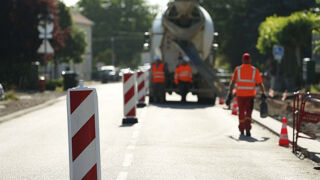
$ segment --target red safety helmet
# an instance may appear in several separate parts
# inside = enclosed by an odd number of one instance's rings
[[[242,63],[245,64],[250,64],[251,62],[251,57],[249,53],[244,53],[242,56]]]

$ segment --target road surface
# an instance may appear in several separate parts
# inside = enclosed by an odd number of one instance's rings
[[[110,83],[96,86],[98,94],[99,106],[101,159],[102,169],[102,179],[123,180],[127,179],[140,180],[181,179],[185,180],[198,179],[313,179],[319,179],[320,172],[314,169],[315,165],[307,160],[301,160],[291,153],[291,149],[277,146],[278,137],[254,123],[251,137],[239,137],[237,117],[232,115],[229,110],[224,110],[222,106],[208,106],[191,103],[184,105],[172,102],[165,105],[158,105],[154,104],[138,110],[138,117],[139,123],[132,126],[122,126],[123,110],[122,83]],[[8,180],[13,179],[39,180],[46,179],[60,180],[69,178],[66,100],[63,96],[58,102],[50,106],[0,124],[0,179]],[[180,96],[174,95],[167,99],[178,100]],[[187,100],[196,101],[195,97],[189,95]]]

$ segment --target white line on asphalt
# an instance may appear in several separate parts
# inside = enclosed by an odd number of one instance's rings
[[[128,172],[120,172],[118,175],[117,180],[126,180],[127,178]]]
[[[133,154],[131,153],[127,153],[125,156],[124,163],[123,161],[123,166],[126,167],[131,166],[132,161],[133,157]]]

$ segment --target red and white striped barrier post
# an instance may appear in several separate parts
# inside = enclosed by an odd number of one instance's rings
[[[130,124],[137,123],[138,121],[136,117],[136,108],[135,81],[135,74],[132,72],[128,72],[123,74],[123,84],[124,102],[124,117],[122,121],[122,124]]]
[[[149,73],[150,75],[149,70],[146,70],[145,73],[145,88],[146,96],[148,94],[149,90]]]
[[[145,85],[145,73],[142,71],[138,71],[137,74],[137,84],[138,96],[138,100],[137,107],[144,107],[146,106],[145,99],[146,90]]]
[[[87,88],[83,87],[83,82],[80,82],[80,87],[71,89],[68,90],[67,99],[68,123],[68,132],[69,154],[70,180],[88,179],[93,180],[100,180],[101,178],[100,150],[99,137],[98,109],[97,96],[96,90],[92,88]]]

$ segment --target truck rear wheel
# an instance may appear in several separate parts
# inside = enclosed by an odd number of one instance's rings
[[[212,96],[214,97],[199,97],[198,95],[198,103],[201,104],[215,105],[216,99],[216,95]]]

